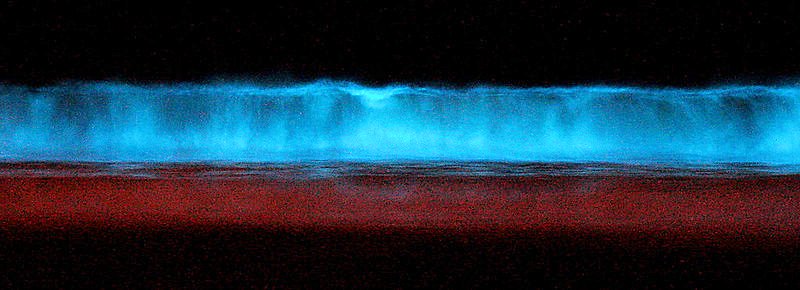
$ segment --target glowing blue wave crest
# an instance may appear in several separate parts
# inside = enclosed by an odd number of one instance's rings
[[[800,85],[774,86],[733,86],[703,89],[666,89],[598,86],[547,88],[478,87],[459,89],[406,86],[368,87],[346,82],[321,81],[313,83],[282,86],[265,86],[241,84],[188,84],[140,86],[106,82],[69,84],[47,87],[0,86],[0,158],[7,160],[140,161],[180,161],[203,160],[246,161],[335,160],[470,160],[647,162],[657,160],[675,160],[683,162],[745,162],[800,163]]]

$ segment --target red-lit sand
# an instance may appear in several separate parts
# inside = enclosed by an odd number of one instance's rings
[[[227,178],[145,178],[108,176],[100,177],[37,177],[9,176],[0,178],[0,226],[7,228],[25,229],[72,228],[126,228],[223,227],[227,226],[309,228],[317,227],[438,229],[445,230],[554,230],[622,231],[686,233],[696,237],[716,236],[756,236],[770,240],[792,240],[800,237],[800,175],[726,178],[710,177],[556,176],[523,177],[405,176],[366,176],[307,179],[245,177]]]

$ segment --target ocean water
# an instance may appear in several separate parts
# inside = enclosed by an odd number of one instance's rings
[[[716,167],[720,164],[758,164],[784,167],[800,163],[800,86],[732,86],[692,89],[591,86],[522,88],[481,86],[466,88],[427,87],[400,85],[369,87],[349,82],[319,81],[310,83],[279,85],[264,85],[240,83],[141,85],[107,82],[78,82],[44,87],[0,86],[0,159],[7,162],[31,161],[110,162],[227,162],[274,163],[297,162],[361,162],[376,163],[419,162],[580,163],[614,163],[680,167],[689,164]]]

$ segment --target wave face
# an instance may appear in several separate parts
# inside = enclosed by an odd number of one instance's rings
[[[136,161],[178,161],[211,160],[268,162],[294,160],[468,160],[645,162],[660,160],[676,160],[682,162],[739,162],[800,163],[800,85],[778,86],[736,86],[702,89],[662,89],[619,87],[516,88],[504,87],[480,87],[457,89],[404,86],[368,87],[346,82],[319,81],[314,83],[283,86],[263,86],[244,84],[189,84],[136,86],[118,83],[81,83],[35,88],[8,85],[0,87],[0,159],[11,160]]]

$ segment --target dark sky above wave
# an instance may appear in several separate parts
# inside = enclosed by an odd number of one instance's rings
[[[453,1],[328,1],[324,3],[297,1],[255,1],[261,4],[235,4],[230,1],[19,1],[9,1],[0,11],[5,32],[0,79],[17,83],[39,84],[70,80],[113,80],[151,82],[165,82],[222,78],[274,80],[315,80],[321,78],[343,79],[368,84],[405,83],[440,84],[565,85],[582,84],[701,86],[735,83],[779,82],[800,75],[800,8],[796,1],[644,1],[631,5],[610,5],[597,1],[486,1],[479,5]]]

